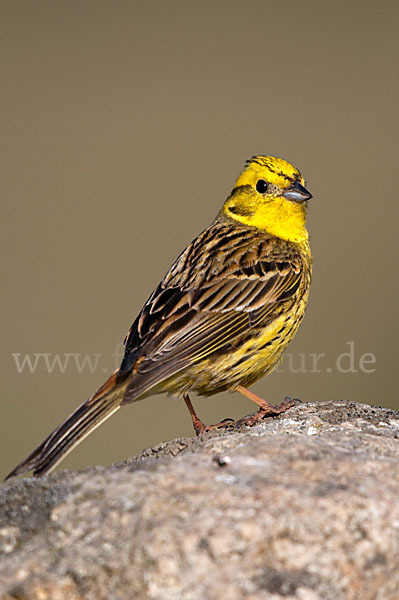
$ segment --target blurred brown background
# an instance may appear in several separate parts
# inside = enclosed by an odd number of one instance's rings
[[[213,219],[247,158],[256,153],[279,155],[293,162],[303,173],[315,198],[310,201],[309,225],[315,262],[313,283],[307,316],[281,368],[285,370],[259,382],[253,390],[276,403],[286,394],[313,401],[342,398],[399,408],[396,386],[398,189],[397,177],[398,89],[398,4],[394,2],[316,2],[226,1],[4,2],[0,6],[1,71],[2,305],[1,315],[2,385],[0,476],[4,475],[101,384],[114,367],[114,352],[140,308],[178,253]],[[74,468],[92,464],[110,464],[163,440],[193,434],[189,415],[181,400],[158,396],[119,411],[67,458],[62,467]],[[206,423],[253,412],[253,404],[238,395],[225,394],[193,402]],[[50,374],[42,357],[32,374],[26,366],[19,374],[13,354],[30,355],[32,361],[38,353],[71,357],[63,374],[56,366]],[[92,374],[87,366],[79,374],[74,357],[101,355]],[[325,353],[314,370],[310,354]],[[337,364],[339,355],[353,349],[354,364],[346,356]]]

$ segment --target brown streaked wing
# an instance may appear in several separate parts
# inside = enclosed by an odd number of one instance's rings
[[[217,235],[206,230],[201,236],[209,239],[208,244],[198,243],[198,239],[182,253],[143,308],[127,336],[125,356],[121,366],[122,371],[132,368],[138,357],[145,355],[138,367],[138,373],[142,374],[156,371],[156,382],[166,378],[193,363],[220,350],[241,335],[250,327],[266,325],[273,317],[277,304],[290,299],[298,288],[301,277],[301,257],[288,243],[278,252],[273,244],[263,243],[265,236],[256,236],[253,231],[244,229],[240,237],[234,225],[234,236],[222,224]],[[192,272],[205,263],[207,267],[205,279]],[[231,245],[225,242],[229,232],[231,237]],[[128,402],[129,391],[128,387],[126,398]]]

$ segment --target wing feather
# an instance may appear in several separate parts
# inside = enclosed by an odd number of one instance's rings
[[[300,285],[303,271],[300,254],[294,245],[245,228],[237,230],[237,224],[215,223],[201,234],[180,256],[144,306],[140,314],[132,326],[125,340],[125,354],[121,367],[122,374],[133,369],[140,375],[151,374],[150,382],[159,381],[214,353],[220,352],[251,328],[267,325],[281,310],[281,303],[290,301]],[[125,401],[134,393],[134,377],[127,389]]]

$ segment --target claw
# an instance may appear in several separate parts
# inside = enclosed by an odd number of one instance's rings
[[[217,430],[225,428],[232,428],[235,424],[236,423],[234,419],[230,418],[226,418],[216,424],[210,425],[206,427],[205,431],[211,431],[217,429]]]
[[[276,416],[284,412],[291,407],[295,406],[297,399],[292,399],[286,395],[283,402],[276,406],[270,405],[264,408],[260,408],[257,412],[251,415],[244,417],[237,421],[237,425],[244,425],[252,426],[262,420],[266,417]]]

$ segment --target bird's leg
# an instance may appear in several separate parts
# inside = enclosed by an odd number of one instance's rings
[[[206,426],[199,418],[196,414],[195,410],[188,395],[189,394],[184,394],[183,398],[190,413],[195,431],[197,435],[206,432],[216,429],[226,428],[234,424],[234,420],[229,418],[225,419],[219,423],[212,425]]]
[[[275,416],[284,412],[289,408],[295,406],[296,400],[286,397],[283,402],[276,406],[272,405],[249,390],[242,386],[238,386],[236,390],[254,402],[259,406],[259,410],[255,414],[244,417],[235,422],[233,419],[225,419],[219,423],[212,425],[206,426],[197,415],[188,394],[184,394],[183,398],[191,416],[194,429],[197,435],[217,429],[230,428],[235,425],[240,425],[244,424],[251,426],[268,416]]]
[[[194,429],[197,435],[201,433],[205,432],[206,428],[205,424],[202,422],[196,414],[195,410],[188,395],[189,394],[184,394],[183,398],[184,398],[185,403],[190,413],[192,420]]]
[[[245,424],[251,426],[253,425],[267,416],[274,416],[283,413],[289,408],[295,406],[296,401],[287,396],[282,403],[276,406],[272,405],[249,390],[242,386],[238,386],[236,390],[254,402],[259,406],[259,410],[255,414],[244,417],[237,422],[237,424]]]

